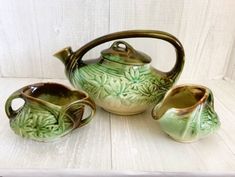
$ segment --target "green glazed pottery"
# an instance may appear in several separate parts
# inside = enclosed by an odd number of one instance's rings
[[[163,100],[153,108],[152,113],[153,118],[158,120],[160,125],[161,129],[174,139],[181,142],[191,142],[207,136],[215,132],[220,126],[220,122],[218,117],[214,109],[214,104],[213,95],[210,89],[203,86],[195,85],[181,85],[173,88],[168,91],[165,96]]]
[[[76,51],[74,53],[70,47],[66,48],[55,54],[64,64],[67,77],[75,88],[81,88],[89,94],[99,106],[110,112],[122,115],[130,115],[140,113],[144,111],[150,106],[159,102],[163,97],[167,90],[171,88],[174,83],[179,77],[184,65],[184,49],[180,42],[173,36],[165,32],[150,30],[132,30],[113,33],[98,38],[88,43]],[[146,54],[136,50],[129,44],[123,41],[117,41],[112,44],[110,48],[103,50],[100,57],[98,59],[83,61],[82,58],[89,50],[103,43],[114,40],[124,38],[138,38],[136,37],[154,38],[163,40],[168,42],[174,46],[176,51],[176,63],[172,70],[168,72],[162,72],[150,66],[151,58]]]
[[[58,138],[65,135],[70,132],[74,129],[85,125],[90,122],[93,116],[96,109],[94,103],[85,92],[77,91],[73,91],[66,87],[62,85],[54,83],[36,83],[22,88],[11,94],[7,100],[5,105],[5,109],[6,113],[10,120],[10,126],[15,133],[23,137],[39,141],[50,141]],[[24,105],[17,109],[18,110],[13,110],[11,105],[13,100],[19,98],[24,99]],[[90,115],[83,119],[84,110],[86,106],[91,107]]]

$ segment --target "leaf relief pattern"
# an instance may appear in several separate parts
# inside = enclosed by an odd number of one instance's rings
[[[11,120],[10,124],[11,128],[15,131],[15,133],[20,135],[23,137],[41,141],[45,141],[56,138],[56,137],[61,136],[71,130],[73,122],[68,118],[63,119],[59,119],[59,115],[56,115],[48,110],[42,109],[39,108],[41,107],[31,106],[25,105],[23,109],[21,111],[17,116],[17,117]]]
[[[147,69],[144,70],[138,67],[124,67],[122,72],[120,72],[119,76],[111,74],[108,70],[102,71],[100,68],[99,70],[89,66],[75,70],[73,79],[71,78],[72,82],[75,87],[79,85],[82,89],[88,92],[92,98],[97,99],[103,100],[103,101],[112,99],[117,100],[122,104],[129,105],[133,103],[142,104],[146,104],[146,103],[150,104],[159,102],[163,97],[166,92],[173,84],[173,80],[167,78],[163,78],[159,76]]]

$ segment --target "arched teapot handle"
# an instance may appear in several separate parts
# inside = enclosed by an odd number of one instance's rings
[[[179,40],[177,38],[170,34],[162,31],[150,30],[128,30],[130,31],[125,31],[117,32],[102,36],[96,39],[91,41],[73,53],[70,64],[69,68],[75,68],[76,63],[82,63],[82,57],[91,49],[103,43],[114,40],[118,39],[127,38],[154,38],[163,40],[168,42],[174,46],[176,51],[176,62],[174,66],[170,71],[166,72],[162,72],[160,73],[166,74],[167,77],[174,79],[178,77],[181,72],[184,65],[184,58],[185,56],[183,47]]]

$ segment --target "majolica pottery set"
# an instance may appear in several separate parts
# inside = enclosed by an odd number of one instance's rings
[[[10,95],[6,102],[5,107],[6,113],[10,120],[10,126],[15,133],[24,137],[39,141],[50,141],[65,135],[73,130],[90,122],[96,110],[95,104],[112,113],[122,115],[132,115],[144,112],[153,106],[152,113],[152,117],[157,120],[162,130],[175,140],[182,142],[189,142],[194,141],[213,133],[221,126],[217,115],[214,109],[213,95],[210,89],[199,85],[187,85],[173,86],[179,77],[184,65],[184,50],[182,45],[175,37],[168,33],[160,31],[148,30],[132,30],[113,33],[98,38],[88,43],[74,52],[69,46],[53,55],[58,58],[64,63],[66,74],[71,83],[77,90],[72,90],[62,85],[55,83],[38,83],[23,87]],[[151,67],[151,57],[140,51],[135,50],[132,46],[124,41],[119,40],[114,42],[111,47],[102,51],[99,58],[92,60],[83,61],[82,58],[89,50],[103,43],[124,38],[151,38],[160,39],[168,42],[173,45],[176,51],[176,63],[170,72],[163,72]],[[25,101],[24,105],[17,110],[12,110],[11,103],[14,98],[21,98]],[[84,110],[90,107],[90,114],[84,118]]]

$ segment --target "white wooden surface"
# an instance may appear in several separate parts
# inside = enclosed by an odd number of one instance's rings
[[[108,33],[109,25],[109,18],[108,13],[109,1],[107,0],[58,0],[46,0],[42,1],[34,0],[24,0],[20,1],[16,0],[0,0],[0,70],[3,77],[25,77],[48,78],[58,78],[65,77],[64,72],[64,67],[61,62],[52,56],[56,52],[61,49],[70,45],[75,49],[77,49],[88,41],[97,37]],[[91,53],[88,57],[93,57]]]
[[[231,80],[235,80],[235,41],[234,39],[233,47],[230,57],[230,59],[227,70],[225,78],[226,76],[226,79]]]
[[[9,127],[8,119],[5,114],[4,109],[4,103],[7,97],[15,90],[30,83],[53,81],[69,85],[68,80],[23,79],[19,78],[7,79],[2,78],[0,81],[0,138],[0,175],[18,175],[14,169],[21,169],[19,174],[32,174],[42,170],[41,174],[56,175],[56,169],[60,169],[61,174],[76,174],[92,176],[97,174],[104,176],[108,174],[119,175],[141,174],[144,171],[150,171],[145,175],[155,174],[161,176],[170,176],[169,172],[173,172],[174,176],[184,171],[185,175],[200,173],[208,176],[215,174],[218,176],[235,176],[235,120],[234,122],[235,106],[234,102],[235,96],[235,83],[223,80],[199,81],[194,81],[192,83],[203,84],[211,88],[215,96],[215,108],[222,122],[222,126],[218,133],[194,143],[179,143],[172,140],[161,131],[157,122],[151,118],[150,111],[134,116],[119,116],[108,113],[99,108],[93,121],[85,127],[76,130],[67,136],[56,142],[48,143],[40,143],[24,139],[14,134]],[[78,170],[67,173],[71,169]],[[180,82],[186,83],[186,81],[181,80]]]
[[[63,65],[51,55],[55,52],[66,46],[71,45],[74,50],[93,39],[97,37],[111,32],[130,29],[155,29],[169,32],[179,38],[185,48],[186,54],[186,62],[184,70],[182,74],[182,79],[204,79],[223,78],[228,72],[228,77],[234,78],[234,57],[230,60],[233,45],[235,38],[235,1],[233,0],[168,0],[117,0],[45,0],[41,1],[35,0],[0,0],[0,76],[5,77],[63,78],[65,78]],[[160,41],[154,40],[140,40],[129,40],[135,47],[151,55],[153,59],[153,65],[163,70],[169,70],[173,65],[175,60],[174,51],[170,45]],[[99,56],[99,51],[108,46],[106,45],[91,51],[85,58],[89,58]],[[227,69],[229,67],[229,59],[232,64],[227,73]]]

